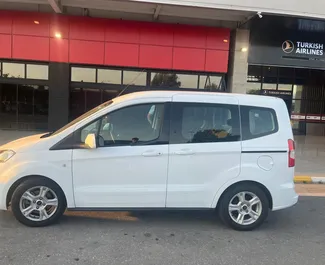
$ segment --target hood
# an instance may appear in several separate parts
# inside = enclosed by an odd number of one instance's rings
[[[16,152],[17,153],[22,152],[28,148],[35,146],[40,142],[41,142],[42,138],[40,138],[44,133],[40,134],[34,135],[18,139],[8,143],[1,146],[0,145],[0,150],[12,150]]]

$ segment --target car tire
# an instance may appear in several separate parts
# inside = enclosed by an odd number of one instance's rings
[[[66,208],[66,201],[65,196],[61,188],[55,183],[49,179],[38,177],[33,177],[22,182],[15,190],[12,196],[11,203],[12,212],[17,220],[24,225],[32,227],[41,227],[50,225],[58,221],[63,214]]]
[[[269,201],[265,193],[259,186],[254,184],[243,183],[234,186],[229,189],[221,196],[220,201],[218,205],[218,210],[220,218],[225,224],[234,229],[240,231],[248,231],[253,230],[259,227],[264,222],[268,215],[269,209]]]

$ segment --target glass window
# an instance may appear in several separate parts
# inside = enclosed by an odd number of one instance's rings
[[[175,73],[158,73],[152,72],[151,75],[151,86],[154,87],[176,88],[179,88],[181,85],[181,83],[177,74]]]
[[[262,79],[262,68],[261,66],[249,65],[248,68],[247,82],[260,83],[261,83]]]
[[[299,79],[307,79],[311,76],[310,75],[311,70],[302,68],[296,68],[294,69],[295,73],[295,77]]]
[[[276,115],[274,109],[246,106],[242,106],[241,108],[242,128],[243,140],[246,140],[260,137],[272,134],[278,132],[278,125]]]
[[[117,90],[105,89],[104,91],[103,89],[102,96],[102,102],[105,102],[111,100],[116,97],[118,96],[119,92]]]
[[[17,123],[17,85],[13,84],[0,84],[0,128],[12,129],[16,129]]]
[[[85,94],[82,88],[74,88],[70,90],[69,101],[69,120],[72,120],[78,117],[84,113],[85,113]]]
[[[294,73],[294,68],[284,67],[279,67],[279,76],[288,78],[293,79]]]
[[[276,90],[278,81],[277,76],[278,68],[274,67],[264,67],[263,70],[263,80],[262,89],[267,90]]]
[[[95,134],[97,138],[98,137],[99,127],[101,123],[101,121],[100,119],[88,125],[84,128],[81,131],[81,142],[84,143],[85,143],[86,138],[88,135],[89,134]]]
[[[197,89],[198,85],[198,75],[191,75],[181,74],[177,74],[180,85],[180,88]]]
[[[58,134],[63,131],[72,126],[76,124],[80,121],[87,118],[88,117],[92,115],[106,107],[113,103],[113,101],[109,101],[107,102],[106,102],[85,113],[72,121],[58,130],[53,133],[52,135],[54,135]]]
[[[305,115],[306,111],[306,101],[298,100],[292,100],[291,110],[291,114],[298,114]]]
[[[123,71],[123,85],[129,85],[142,86],[146,86],[147,73],[146,72],[134,71]]]
[[[184,143],[195,143],[218,142],[228,142],[237,141],[240,139],[239,126],[239,115],[238,107],[232,105],[214,104],[180,103],[174,104],[172,116],[174,118],[172,123],[173,129],[176,133],[171,136],[172,137],[171,141],[173,144]]]
[[[306,114],[310,116],[315,115],[315,116],[319,116],[321,112],[322,106],[322,101],[310,100],[306,102]]]
[[[304,87],[303,85],[294,85],[293,88],[293,98],[296,99],[300,99],[304,97],[302,97],[303,93]]]
[[[199,88],[199,89],[212,90],[218,90],[220,85],[221,79],[222,81],[222,76],[218,76],[204,75],[200,75]]]
[[[162,72],[158,73],[152,72],[151,75],[151,86],[154,87],[165,87],[176,88],[193,89],[197,89],[198,87],[198,75],[183,74],[173,73],[166,73]]]
[[[0,87],[0,127],[5,128],[28,130],[48,130],[48,104],[49,96],[48,87],[44,86],[30,85],[22,85],[2,84]]]
[[[98,69],[97,80],[98,83],[118,84],[122,84],[122,71],[120,70],[114,70]]]
[[[263,84],[259,83],[249,83],[249,88],[248,88],[246,93],[249,94],[253,94],[260,95],[261,93],[261,85]]]
[[[164,108],[164,104],[146,104],[142,105],[139,105],[127,107],[110,113],[81,130],[81,141],[84,142],[88,132],[97,134],[98,130],[98,143],[100,147],[107,146],[116,146],[148,143],[153,142],[159,138],[163,120]]]
[[[264,67],[263,68],[263,76],[266,77],[277,77],[278,69],[277,67],[266,66]]]
[[[262,68],[261,66],[249,65],[248,68],[248,72],[247,81],[249,84],[249,88],[248,88],[246,93],[249,94],[255,94],[259,95],[261,94],[262,80]]]
[[[30,79],[48,80],[49,76],[48,75],[48,67],[47,65],[43,65],[27,64],[27,78]]]
[[[278,84],[278,90],[283,91],[292,91],[292,84]]]
[[[90,110],[94,108],[102,103],[101,100],[101,90],[97,88],[84,88],[83,90],[85,94],[85,109],[86,111]]]
[[[96,69],[89,68],[73,67],[71,69],[71,81],[76,82],[88,82],[92,83],[96,82]]]
[[[291,121],[292,127],[292,128],[294,135],[306,135],[306,122],[302,121],[294,120]]]
[[[264,78],[264,83],[262,85],[262,89],[269,90],[276,90],[277,82],[278,82],[276,78],[275,77],[271,77],[269,78]]]
[[[14,63],[9,63],[3,62],[3,70],[2,75],[3,77],[12,78],[25,78],[25,66],[24,64]]]

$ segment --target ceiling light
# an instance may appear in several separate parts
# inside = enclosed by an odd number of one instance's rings
[[[57,38],[62,38],[62,37],[61,33],[57,32],[55,34],[56,39]]]
[[[243,52],[247,52],[248,50],[248,48],[246,47],[244,47],[240,50]]]
[[[38,24],[36,25],[40,24],[40,22],[36,20],[35,19],[34,24]]]
[[[223,40],[224,43],[228,43],[228,40],[226,39]]]

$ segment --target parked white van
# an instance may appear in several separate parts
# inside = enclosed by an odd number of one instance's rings
[[[0,147],[0,209],[5,210],[11,206],[14,216],[22,223],[29,226],[45,226],[56,222],[66,210],[107,210],[172,209],[176,210],[193,209],[201,210],[216,209],[225,223],[237,230],[251,230],[261,225],[267,217],[269,210],[280,210],[296,204],[298,199],[293,183],[295,162],[293,134],[287,109],[283,100],[274,97],[213,93],[168,91],[134,93],[116,98],[91,110],[54,133],[32,136],[17,140]]]

